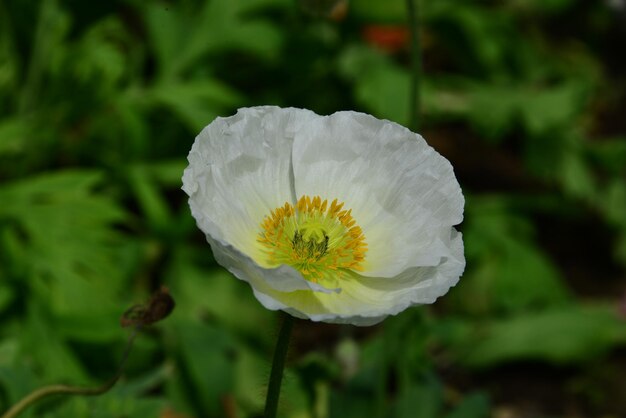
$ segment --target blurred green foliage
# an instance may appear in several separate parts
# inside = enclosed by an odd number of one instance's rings
[[[169,286],[178,304],[173,316],[138,338],[126,376],[112,391],[98,398],[52,399],[28,411],[23,417],[260,417],[276,327],[276,314],[263,309],[246,286],[219,268],[190,215],[179,183],[195,133],[218,115],[229,115],[239,106],[270,104],[311,108],[321,114],[352,108],[403,123],[408,122],[410,77],[406,42],[398,48],[387,45],[385,33],[404,33],[405,1],[351,0],[345,18],[320,8],[315,19],[303,12],[318,7],[314,0],[186,0],[181,2],[122,0],[106,2],[1,0],[0,11],[0,411],[35,388],[48,383],[97,384],[109,378],[121,356],[126,334],[118,325],[120,313],[162,284]],[[453,1],[421,2],[424,78],[421,82],[424,135],[452,160],[468,198],[464,230],[468,268],[459,285],[433,309],[416,307],[369,330],[299,322],[281,403],[281,416],[297,418],[370,417],[423,418],[477,418],[491,416],[511,400],[478,381],[489,372],[531,363],[571,370],[571,394],[583,399],[573,409],[592,415],[626,415],[626,403],[611,401],[611,390],[599,394],[590,382],[601,374],[604,384],[626,391],[623,375],[604,363],[626,346],[626,322],[617,314],[626,270],[626,128],[619,103],[626,98],[623,60],[616,59],[608,41],[624,35],[621,12],[603,3],[566,0]],[[566,416],[567,392],[560,407],[538,410],[540,415]],[[367,28],[379,28],[378,35],[366,36]],[[507,388],[505,375],[494,382]]]

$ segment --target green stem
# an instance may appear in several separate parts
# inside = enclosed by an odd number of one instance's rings
[[[420,97],[420,80],[422,71],[419,23],[419,12],[418,5],[416,0],[406,0],[407,11],[411,42],[411,82],[409,108],[410,113],[409,122],[409,128],[415,132],[418,130],[421,110]]]
[[[275,418],[277,411],[281,385],[284,367],[290,339],[291,332],[293,327],[294,319],[291,315],[285,314],[282,326],[278,338],[274,354],[267,395],[266,400],[264,418]]]
[[[102,385],[94,388],[89,388],[72,386],[59,384],[51,385],[35,390],[23,398],[3,414],[0,418],[15,418],[29,406],[47,397],[60,394],[71,395],[93,396],[103,394],[112,388],[122,375],[126,361],[128,357],[139,328],[135,328],[134,332],[129,337],[120,365],[116,374],[112,378]]]

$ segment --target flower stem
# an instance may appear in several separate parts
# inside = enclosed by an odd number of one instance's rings
[[[406,0],[407,11],[411,42],[411,81],[409,107],[409,128],[415,132],[418,130],[421,110],[420,97],[420,80],[422,73],[421,64],[421,54],[419,24],[419,12],[417,0]]]
[[[266,400],[264,418],[275,418],[276,416],[284,367],[290,339],[291,332],[293,327],[294,317],[288,314],[285,314],[278,338],[274,354],[268,389]]]
[[[114,376],[102,385],[94,388],[73,386],[58,384],[51,385],[40,388],[30,393],[15,404],[0,417],[1,418],[15,418],[28,407],[36,403],[40,400],[49,396],[62,394],[69,395],[93,396],[103,394],[112,388],[122,375],[126,361],[128,357],[139,328],[137,327],[129,337],[127,343],[124,353],[117,372]]]

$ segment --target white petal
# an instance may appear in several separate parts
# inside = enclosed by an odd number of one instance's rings
[[[347,323],[357,325],[371,325],[381,321],[388,315],[394,315],[413,305],[431,303],[444,294],[457,283],[465,267],[462,236],[452,228],[447,237],[441,237],[449,251],[438,266],[426,267],[411,267],[395,277],[368,277],[356,275],[343,281],[340,293],[326,293],[305,291],[287,292],[276,292],[260,281],[252,283],[257,299],[269,309],[284,310],[297,317],[320,321],[336,323]]]
[[[189,157],[190,164],[183,175],[183,189],[189,194],[192,213],[213,249],[216,260],[239,278],[248,282],[261,303],[270,309],[282,309],[296,316],[317,321],[371,325],[416,304],[431,303],[458,281],[465,265],[461,235],[451,228],[462,220],[463,199],[450,164],[425,143],[421,137],[396,124],[353,112],[340,112],[329,117],[320,117],[306,110],[259,107],[240,110],[235,116],[214,121],[197,137]],[[268,267],[256,242],[262,220],[272,210],[305,194],[344,202],[363,231],[369,247],[366,257],[366,272],[323,282],[341,287],[340,293],[306,280],[290,266]]]
[[[305,280],[299,272],[291,267],[286,265],[282,265],[276,268],[267,269],[260,266],[253,260],[233,247],[213,239],[207,234],[207,239],[213,251],[216,261],[228,270],[239,279],[251,283],[263,283],[275,291],[290,292],[301,290],[320,292],[327,293],[340,291],[337,289],[328,289],[318,284]]]
[[[317,115],[309,111],[298,109],[283,109],[269,106],[241,109],[232,117],[216,119],[199,134],[188,157],[190,163],[183,176],[183,189],[189,196],[190,207],[200,229],[217,240],[231,245],[239,251],[262,263],[256,241],[262,220],[271,210],[294,200],[291,176],[291,152],[295,130],[307,120]]]
[[[317,195],[330,200],[336,198],[352,210],[353,218],[363,230],[369,248],[366,256],[363,275],[375,277],[394,277],[411,267],[438,266],[448,251],[437,238],[462,220],[464,199],[449,162],[426,144],[422,137],[393,122],[379,120],[371,116],[355,112],[339,112],[330,116],[311,119],[296,133],[293,152],[293,164],[296,195]]]

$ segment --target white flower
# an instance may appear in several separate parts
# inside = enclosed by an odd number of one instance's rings
[[[339,112],[329,116],[320,116],[308,110],[265,106],[240,109],[235,116],[213,120],[197,137],[188,158],[189,164],[183,175],[183,189],[188,195],[192,213],[211,246],[216,260],[238,278],[250,284],[258,300],[268,309],[285,311],[297,317],[326,322],[372,325],[413,305],[431,303],[457,283],[465,265],[461,234],[452,227],[462,221],[464,199],[449,162],[426,144],[422,137],[397,124],[357,112]]]

